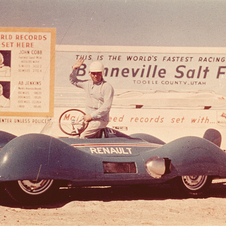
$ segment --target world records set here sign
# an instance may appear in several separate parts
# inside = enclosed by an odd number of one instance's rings
[[[0,30],[0,116],[24,116],[45,117],[49,117],[53,116],[54,106],[54,84],[55,42],[56,30],[53,28],[2,28]]]

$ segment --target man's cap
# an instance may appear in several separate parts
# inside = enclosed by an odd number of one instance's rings
[[[91,63],[89,69],[90,72],[103,72],[104,70],[104,65],[102,63],[98,61],[95,61]]]

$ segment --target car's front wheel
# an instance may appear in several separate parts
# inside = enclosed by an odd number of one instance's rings
[[[32,204],[39,203],[45,200],[50,197],[59,189],[59,185],[53,180],[17,180],[19,181],[15,181],[5,182],[5,188],[7,192],[15,201],[26,204]]]
[[[204,194],[208,189],[211,184],[212,180],[213,179],[209,176],[205,175],[200,175],[196,176],[181,176],[176,178],[173,182],[174,188],[176,188],[177,192],[178,192],[181,194],[191,196],[200,196]]]

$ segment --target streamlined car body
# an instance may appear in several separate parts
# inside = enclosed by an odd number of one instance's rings
[[[221,136],[218,131],[211,129],[206,132],[203,138],[195,137],[191,136],[178,139],[166,144],[162,141],[152,136],[145,134],[136,134],[129,136],[110,128],[104,128],[99,138],[87,139],[82,139],[71,137],[57,138],[43,134],[28,134],[17,137],[11,136],[7,133],[1,132],[0,171],[0,182],[4,183],[7,191],[15,200],[22,202],[35,202],[44,199],[55,192],[59,187],[63,185],[75,187],[80,186],[102,186],[148,184],[152,184],[169,182],[173,182],[180,191],[194,196],[202,194],[211,183],[212,178],[217,177],[226,177],[226,155],[224,151],[219,148],[220,144]],[[9,138],[4,138],[4,135]]]

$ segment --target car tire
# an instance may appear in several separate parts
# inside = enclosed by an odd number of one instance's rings
[[[181,176],[174,179],[171,184],[176,192],[176,193],[181,195],[183,196],[194,197],[198,197],[202,196],[206,193],[212,182],[212,177],[204,175],[200,175],[198,176]]]
[[[44,202],[54,196],[59,189],[59,184],[57,181],[51,180],[41,180],[37,181],[33,180],[18,180],[20,181],[15,181],[5,182],[4,185],[5,185],[5,189],[11,198],[18,202],[22,204],[36,204]]]

